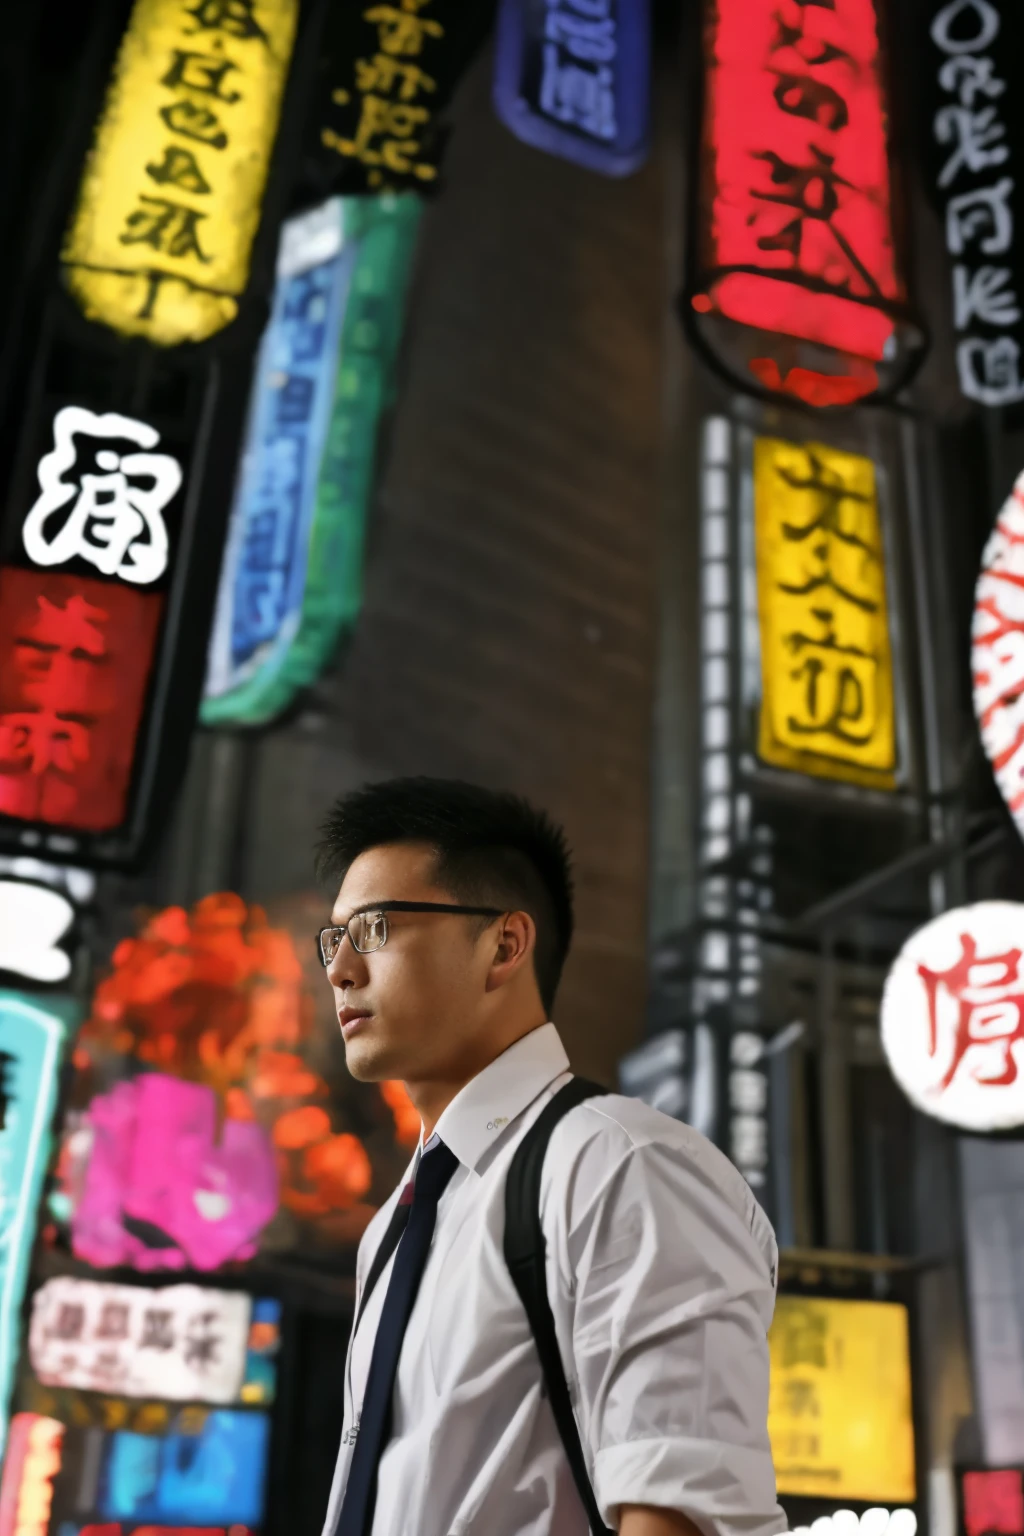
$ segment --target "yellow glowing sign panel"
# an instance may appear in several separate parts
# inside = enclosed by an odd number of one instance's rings
[[[764,762],[818,776],[892,788],[895,784],[896,740],[893,676],[883,544],[877,506],[874,467],[870,459],[816,443],[798,444],[765,438],[755,442],[754,471],[757,577],[761,648],[762,696],[758,751]]]
[[[298,0],[136,0],[82,182],[77,206],[62,252],[68,283],[86,315],[126,335],[140,335],[161,346],[203,340],[234,320],[246,282],[297,20]]]
[[[769,1337],[771,1366],[768,1426],[780,1494],[896,1504],[914,1501],[916,1491],[907,1310],[899,1304],[779,1296]]]

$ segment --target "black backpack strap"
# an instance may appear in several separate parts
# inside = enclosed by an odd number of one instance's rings
[[[590,1480],[574,1414],[547,1291],[544,1236],[540,1216],[541,1177],[548,1144],[556,1125],[570,1110],[591,1097],[608,1094],[608,1089],[576,1076],[555,1094],[523,1137],[512,1160],[506,1182],[504,1256],[533,1333],[554,1418],[593,1536],[614,1536],[602,1521]]]

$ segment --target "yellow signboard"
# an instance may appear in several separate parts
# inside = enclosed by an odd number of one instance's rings
[[[69,286],[87,317],[164,346],[207,338],[234,320],[245,286],[297,23],[298,0],[136,0],[81,184],[78,203],[61,253]]]
[[[893,674],[884,559],[873,464],[867,458],[816,443],[797,444],[763,437],[755,443],[754,476],[757,578],[761,649],[762,695],[758,750],[764,762],[814,775],[888,788],[895,787],[896,739]]]
[[[769,1338],[771,1365],[768,1426],[779,1494],[895,1504],[912,1502],[916,1496],[909,1349],[908,1313],[903,1306],[893,1303],[779,1296]]]

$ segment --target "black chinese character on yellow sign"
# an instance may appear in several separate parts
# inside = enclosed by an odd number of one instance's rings
[[[780,1295],[769,1335],[770,1359],[768,1428],[779,1494],[884,1503],[909,1503],[915,1499],[915,1468],[907,1309],[887,1302],[836,1300],[832,1298]]]
[[[887,788],[895,787],[897,762],[894,690],[884,553],[877,504],[874,466],[868,458],[815,443],[799,445],[775,439],[759,439],[755,445],[754,488],[762,692],[758,753],[766,763],[818,776]]]
[[[79,192],[79,200],[61,253],[68,284],[88,318],[162,345],[204,340],[232,321],[247,283],[251,246],[259,222],[264,189],[297,22],[298,0],[136,0]]]

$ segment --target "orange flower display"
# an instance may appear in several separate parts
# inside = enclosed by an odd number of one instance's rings
[[[303,986],[303,969],[288,931],[270,926],[264,911],[227,892],[205,897],[190,910],[172,906],[145,918],[136,937],[124,939],[113,952],[111,972],[99,982],[76,1052],[75,1065],[88,1076],[117,1056],[131,1056],[163,1072],[215,1088],[227,1120],[260,1122],[271,1136],[278,1162],[281,1205],[301,1219],[317,1221],[360,1208],[373,1180],[370,1159],[358,1136],[336,1130],[329,1111],[329,1086],[298,1050],[311,1031],[312,1003]],[[387,1084],[383,1093],[395,1117],[397,1139],[406,1144],[415,1117],[414,1143],[420,1124],[400,1084]]]

